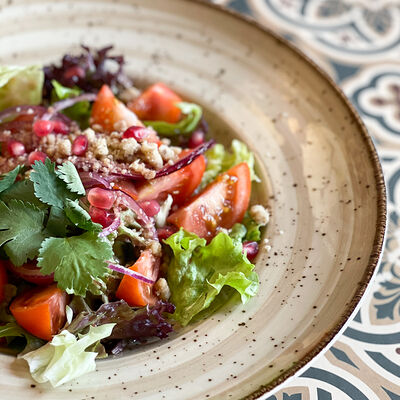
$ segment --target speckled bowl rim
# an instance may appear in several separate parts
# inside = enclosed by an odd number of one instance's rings
[[[315,347],[293,366],[274,379],[262,385],[255,391],[243,398],[243,400],[254,400],[271,391],[288,379],[299,374],[304,367],[323,351],[346,326],[355,311],[373,278],[377,266],[380,260],[382,250],[385,237],[387,217],[387,211],[386,188],[382,169],[376,149],[366,127],[358,113],[344,93],[329,75],[302,51],[277,33],[258,22],[253,18],[217,4],[212,3],[207,0],[182,0],[185,1],[195,3],[234,18],[248,25],[273,38],[281,45],[285,46],[297,56],[307,63],[321,77],[328,82],[331,87],[336,93],[343,104],[350,111],[353,116],[366,147],[373,167],[377,193],[377,218],[376,233],[371,254],[364,275],[360,281],[357,290],[344,313],[340,317],[338,323],[328,332],[324,336]]]

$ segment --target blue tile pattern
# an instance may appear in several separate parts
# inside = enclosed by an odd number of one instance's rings
[[[272,396],[265,396],[266,400],[348,400],[389,400],[400,399],[400,174],[400,0],[215,0],[215,2],[252,16],[291,40],[330,73],[356,107],[372,135],[382,162],[388,189],[388,229],[386,247],[372,293],[364,299],[360,310],[347,329],[326,354],[312,362],[309,368],[298,377],[288,381],[280,391]]]

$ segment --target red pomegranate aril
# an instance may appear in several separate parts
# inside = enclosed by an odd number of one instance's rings
[[[163,240],[168,238],[170,236],[176,232],[177,232],[177,228],[175,226],[171,226],[170,225],[160,228],[157,229],[158,236],[159,240]]]
[[[205,134],[203,130],[199,129],[193,132],[189,140],[188,146],[190,147],[188,148],[195,148],[204,143],[205,139]]]
[[[133,138],[138,141],[140,141],[147,137],[150,133],[151,132],[148,128],[137,126],[133,126],[129,128],[123,133],[122,139],[131,138]]]
[[[160,210],[160,206],[158,202],[155,200],[151,200],[147,201],[139,202],[140,207],[141,207],[148,216],[151,217],[155,216]]]
[[[78,78],[84,78],[86,74],[84,69],[82,67],[76,66],[74,66],[69,68],[64,72],[63,77],[68,80],[71,79],[74,81],[78,80]]]
[[[38,120],[34,122],[33,126],[33,130],[35,134],[39,137],[43,137],[48,135],[49,133],[53,132],[54,126],[54,122],[49,120]]]
[[[53,125],[53,132],[57,134],[68,134],[69,132],[69,128],[65,123],[61,121],[55,120],[56,121],[52,121]]]
[[[89,211],[89,215],[90,215],[93,222],[101,224],[104,228],[108,227],[114,220],[115,218],[114,214],[109,212],[109,211],[91,206],[90,205]]]
[[[251,261],[257,256],[259,249],[258,243],[254,241],[245,241],[247,242],[243,242],[243,253],[246,253],[247,255],[248,260]]]
[[[88,200],[90,204],[94,207],[102,209],[109,210],[113,205],[117,194],[113,191],[96,187],[91,189],[90,189],[87,195]]]
[[[28,163],[31,165],[35,163],[35,161],[41,161],[44,163],[47,157],[47,154],[43,152],[39,151],[34,151],[30,153],[28,157]]]
[[[72,153],[77,156],[81,156],[85,154],[88,148],[88,140],[86,136],[84,135],[80,135],[76,137],[72,145]]]
[[[7,149],[10,156],[15,157],[21,156],[25,154],[27,152],[23,143],[15,140],[10,140],[7,144]]]

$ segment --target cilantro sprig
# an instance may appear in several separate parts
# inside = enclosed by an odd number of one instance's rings
[[[18,167],[4,176],[0,181],[0,245],[15,266],[19,266],[38,256],[38,265],[44,275],[53,273],[58,286],[68,292],[84,296],[88,290],[94,292],[97,285],[102,287],[102,281],[109,273],[106,261],[113,258],[112,246],[108,240],[100,238],[98,234],[102,229],[101,225],[93,223],[87,211],[80,205],[79,200],[86,192],[75,166],[69,161],[57,167],[49,158],[44,162],[36,161],[32,168],[29,179],[15,181],[22,168]]]
[[[87,232],[79,236],[75,236],[67,238],[48,238],[43,242],[39,252],[38,265],[44,275],[54,273],[54,277],[57,282],[59,287],[65,290],[69,295],[73,293],[80,296],[85,296],[87,290],[91,288],[93,280],[102,279],[109,271],[106,260],[113,259],[113,252],[112,247],[109,241],[101,239],[96,233],[91,232]]]
[[[47,158],[44,163],[40,161],[36,161],[33,166],[33,170],[30,175],[30,180],[34,183],[35,196],[43,203],[60,208],[63,208],[66,199],[72,199],[74,200],[80,197],[77,193],[72,192],[67,186],[73,184],[64,182],[65,175],[62,171],[55,171],[55,163],[51,162],[51,160]],[[60,178],[61,175],[64,179]]]

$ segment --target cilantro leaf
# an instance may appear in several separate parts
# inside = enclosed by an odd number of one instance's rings
[[[69,190],[82,196],[84,196],[86,192],[79,175],[74,165],[69,161],[68,161],[59,166],[56,171],[56,175],[63,181],[66,183]]]
[[[19,165],[11,171],[5,174],[0,181],[0,193],[11,187],[14,184],[15,180],[21,169],[21,165]]]
[[[87,290],[91,290],[92,281],[100,279],[106,275],[109,271],[106,261],[113,259],[113,251],[110,242],[105,241],[98,237],[97,233],[87,232],[79,236],[75,236],[67,238],[49,238],[43,241],[42,245],[39,252],[38,265],[44,275],[50,274],[54,272],[54,279],[58,282],[58,286],[69,294],[73,293],[80,296],[85,296]]]
[[[19,200],[33,204],[39,208],[45,209],[48,207],[39,200],[34,193],[34,185],[29,179],[25,179],[20,181],[15,182],[12,186],[0,194],[0,199],[7,203],[12,199]]]
[[[99,232],[102,230],[102,226],[100,224],[92,222],[90,215],[80,206],[77,200],[73,201],[67,198],[66,203],[65,212],[67,216],[73,224],[82,229],[89,231],[94,231]]]
[[[68,219],[64,210],[57,207],[52,206],[49,211],[49,215],[46,226],[46,233],[50,236],[64,237],[67,235],[68,225],[70,225],[70,221]]]
[[[35,162],[29,179],[34,183],[35,196],[41,201],[46,204],[60,208],[63,208],[65,199],[70,198],[76,199],[78,195],[71,193],[64,182],[60,179],[58,177],[55,171],[55,163],[51,162],[51,160],[47,158],[44,163],[40,161]]]
[[[44,211],[29,203],[24,203],[23,201],[12,199],[7,206],[4,202],[0,201],[0,246],[4,245],[5,251],[13,264],[19,266],[25,263],[28,258],[32,259],[37,256],[41,243],[45,237],[43,230],[43,224],[45,213]]]

